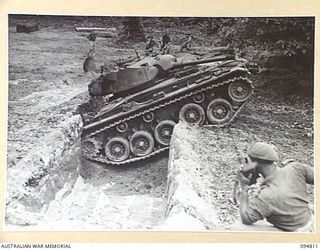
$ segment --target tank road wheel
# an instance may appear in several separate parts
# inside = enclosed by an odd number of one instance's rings
[[[202,125],[204,122],[205,118],[205,114],[203,109],[200,105],[192,103],[188,103],[181,108],[179,115],[179,120],[180,120],[189,124],[195,125]]]
[[[176,123],[174,121],[170,120],[165,120],[163,121],[162,121],[156,126],[155,131],[155,138],[156,140],[160,145],[167,146],[170,144],[171,134],[172,136],[173,129]]]
[[[133,134],[130,140],[130,145],[131,151],[134,155],[139,156],[143,156],[147,155],[153,151],[154,145],[154,140],[152,136],[149,132],[145,131],[138,131]]]
[[[91,155],[95,156],[99,153],[100,147],[99,143],[93,138],[88,138],[83,141],[81,145],[82,145],[82,149],[83,153],[87,155]]]
[[[154,114],[151,112],[147,113],[143,115],[143,120],[148,123],[151,123],[149,122],[153,121],[154,117]]]
[[[228,93],[230,97],[233,101],[239,102],[243,102],[245,101],[251,96],[252,92],[252,87],[250,83],[246,81],[235,81],[230,84],[228,89]]]
[[[108,159],[114,161],[118,162],[126,160],[129,156],[130,152],[130,149],[129,144],[127,140],[121,137],[115,137],[108,141],[108,142],[105,147],[105,153]]]
[[[212,123],[218,123],[222,124],[227,122],[232,118],[233,110],[233,109],[230,103],[224,99],[220,98],[219,98],[210,102],[207,108],[207,114],[208,120]]]
[[[206,96],[202,93],[199,93],[193,96],[193,100],[197,103],[202,103],[204,101],[205,97]]]
[[[127,123],[124,122],[119,124],[116,126],[117,131],[121,133],[125,132],[128,128],[128,127]]]

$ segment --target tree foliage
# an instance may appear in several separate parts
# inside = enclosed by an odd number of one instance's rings
[[[245,52],[256,51],[254,58],[262,65],[267,68],[277,70],[282,69],[286,69],[291,78],[300,85],[309,86],[313,83],[314,73],[314,31],[315,19],[312,17],[254,17],[250,18],[220,18],[208,19],[206,27],[209,34],[221,37],[222,42],[229,44]]]
[[[300,61],[304,62],[309,61],[313,65],[314,43],[314,18],[308,17],[261,17],[257,18],[219,18],[210,20],[208,32],[212,34],[214,33],[224,38],[225,42],[241,49],[251,46],[263,51],[268,51],[270,55],[277,57],[283,57],[287,59],[288,66],[298,66],[296,64]]]

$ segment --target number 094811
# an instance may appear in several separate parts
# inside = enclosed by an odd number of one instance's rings
[[[318,248],[318,244],[300,244],[300,248],[303,249],[314,249]]]

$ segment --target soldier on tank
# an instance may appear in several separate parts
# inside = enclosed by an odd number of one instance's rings
[[[145,52],[146,56],[152,55],[153,51],[154,46],[155,47],[159,48],[159,45],[153,40],[153,36],[148,36],[147,39],[146,47],[145,48]]]
[[[180,51],[186,50],[190,50],[191,45],[192,37],[191,33],[187,33],[185,37],[182,39],[185,40],[183,44],[181,46]]]
[[[96,70],[95,55],[95,51],[94,49],[90,49],[88,53],[87,52],[87,56],[83,64],[83,69],[85,73],[90,72],[95,72]]]
[[[97,37],[97,33],[93,32],[91,32],[87,37],[90,42],[91,42],[92,46],[92,50],[95,51],[95,42]]]
[[[160,53],[163,54],[170,54],[170,47],[169,43],[171,40],[169,35],[167,34],[166,34],[162,36],[160,42]]]
[[[94,72],[96,71],[95,56],[95,43],[97,36],[97,35],[94,31],[87,36],[87,38],[90,42],[92,46],[92,49],[90,49],[85,60],[83,64],[83,69],[85,73],[90,72]]]
[[[314,184],[314,173],[312,167],[293,161],[287,161],[281,169],[276,163],[278,160],[278,155],[272,145],[262,142],[257,142],[248,148],[248,156],[243,170],[244,172],[252,170],[263,177],[263,181],[261,185],[261,189],[258,195],[252,199],[248,200],[248,186],[251,180],[241,173],[239,179],[242,190],[240,194],[240,202],[239,207],[241,220],[244,225],[233,229],[252,230],[259,230],[259,226],[254,227],[255,224],[260,224],[265,230],[268,223],[270,227],[283,231],[298,232],[313,232],[313,220],[314,218],[313,211],[309,205],[308,200],[307,184]],[[265,219],[268,222],[255,223]]]

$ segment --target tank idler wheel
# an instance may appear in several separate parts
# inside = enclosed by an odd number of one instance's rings
[[[193,96],[193,100],[197,103],[202,103],[204,101],[205,97],[204,93],[199,93]]]
[[[250,83],[246,81],[242,80],[243,81],[236,81],[231,83],[228,88],[228,93],[230,97],[233,101],[239,102],[243,102],[250,98],[250,97],[252,94],[252,87]]]
[[[121,133],[125,132],[125,130],[126,132],[128,128],[128,124],[125,122],[121,123],[116,126],[117,131]]]
[[[132,153],[137,156],[143,156],[147,155],[153,151],[154,145],[154,140],[152,136],[149,132],[145,131],[138,131],[133,134],[130,140],[130,148]]]
[[[95,156],[99,153],[100,147],[99,143],[93,138],[88,138],[83,141],[81,145],[82,145],[82,150],[85,154],[89,155],[93,155]]]
[[[163,146],[168,146],[170,143],[171,136],[173,131],[173,129],[176,123],[174,121],[170,120],[165,120],[163,121],[162,121],[156,126],[155,131],[155,138],[158,143]]]
[[[108,142],[105,147],[105,153],[107,157],[109,160],[118,162],[126,160],[129,156],[130,152],[130,148],[129,144],[127,140],[121,137],[115,137],[108,141]]]
[[[216,124],[218,123],[223,124],[229,121],[232,117],[233,113],[233,109],[230,103],[224,99],[220,98],[219,98],[210,102],[207,108],[207,114],[208,120],[212,123]]]
[[[154,114],[151,112],[147,113],[143,115],[143,120],[148,123],[152,122],[154,118]]]
[[[179,120],[187,123],[193,125],[201,125],[204,123],[205,117],[205,113],[203,109],[200,105],[192,103],[188,103],[181,108],[179,115]]]

